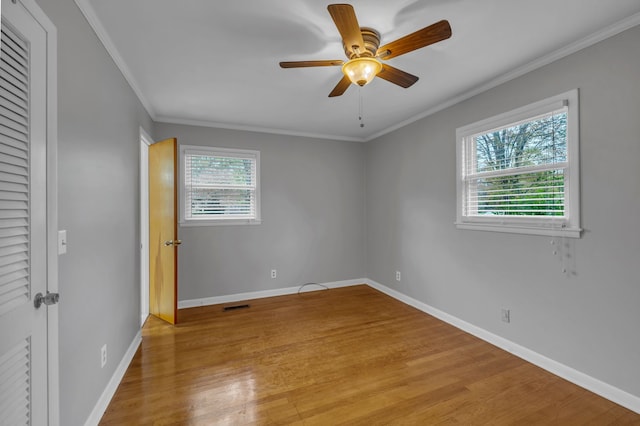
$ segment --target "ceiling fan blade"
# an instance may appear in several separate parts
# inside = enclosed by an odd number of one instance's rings
[[[379,48],[376,55],[381,59],[387,60],[400,55],[425,47],[429,45],[446,39],[450,37],[452,33],[449,21],[443,20],[387,44]]]
[[[341,60],[318,60],[314,61],[302,61],[284,62],[280,62],[280,67],[285,68],[293,68],[310,67],[333,66],[341,66],[344,62]]]
[[[351,84],[351,82],[348,77],[344,76],[343,76],[339,83],[338,83],[329,95],[329,97],[334,97],[342,95],[347,89]]]
[[[391,66],[387,64],[382,64],[382,70],[376,76],[379,77],[404,88],[407,88],[413,85],[419,79],[418,77],[396,68]]]
[[[337,28],[341,35],[344,44],[347,50],[353,53],[357,54],[365,52],[365,46],[361,31],[353,7],[348,4],[332,4],[328,6],[328,10]]]

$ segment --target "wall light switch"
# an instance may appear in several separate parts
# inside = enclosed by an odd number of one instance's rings
[[[59,255],[64,254],[67,252],[67,234],[66,230],[59,230],[58,235],[58,253]]]

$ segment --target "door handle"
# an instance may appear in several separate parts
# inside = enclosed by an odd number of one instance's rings
[[[41,293],[37,293],[34,298],[33,303],[34,301],[34,306],[37,310],[43,304],[48,305],[52,305],[58,303],[59,299],[59,293],[53,293],[47,292],[46,296]]]
[[[176,240],[168,240],[164,242],[164,245],[167,246],[177,246],[182,244],[182,241],[178,239]]]

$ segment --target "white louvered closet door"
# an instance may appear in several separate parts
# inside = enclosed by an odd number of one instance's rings
[[[39,425],[47,423],[47,307],[34,308],[33,299],[38,292],[46,294],[46,45],[46,33],[19,2],[15,4],[8,0],[2,0],[2,11],[0,69],[0,425]]]

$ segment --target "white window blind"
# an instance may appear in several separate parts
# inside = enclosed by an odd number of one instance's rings
[[[529,106],[458,129],[458,227],[466,228],[528,233],[557,234],[568,233],[572,236],[579,236],[578,196],[577,113],[577,90]]]
[[[564,108],[511,125],[467,137],[465,142],[468,144],[465,168],[466,193],[465,216],[499,215],[504,216],[550,216],[565,217],[564,182],[564,171],[567,166],[566,141],[567,108]]]
[[[183,167],[183,191],[182,222],[186,224],[245,223],[254,223],[259,221],[259,152],[255,151],[183,146],[181,150],[181,163]]]

